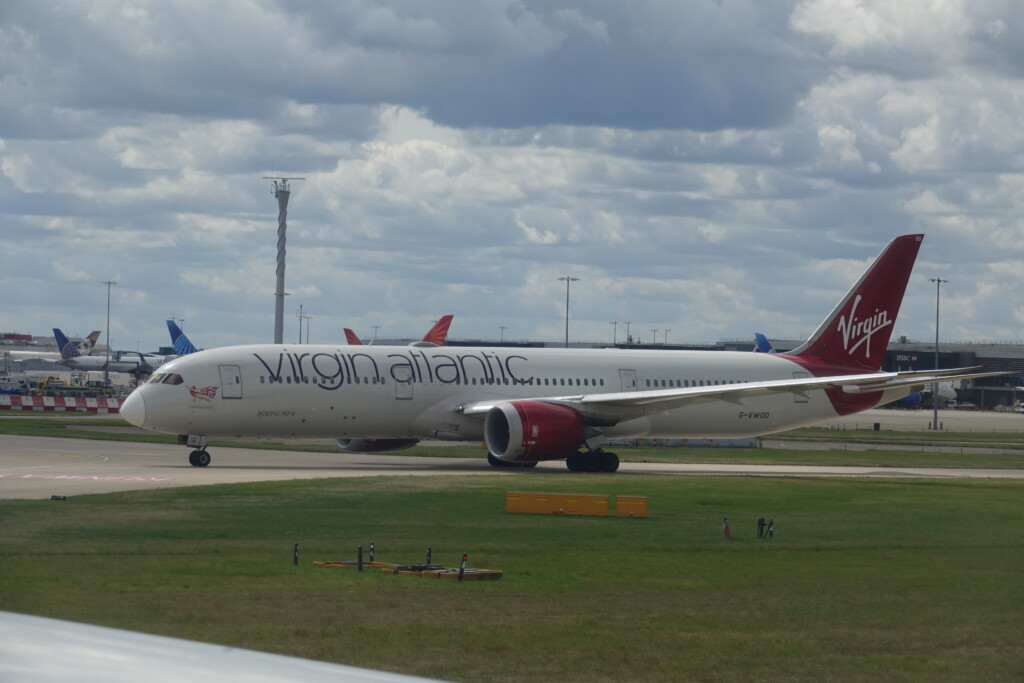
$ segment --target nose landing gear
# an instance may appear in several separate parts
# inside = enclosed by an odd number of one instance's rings
[[[200,450],[194,450],[189,455],[189,464],[196,467],[205,467],[209,465],[211,461],[211,458],[208,452],[204,449]]]
[[[199,435],[181,435],[179,438],[179,443],[195,448],[189,453],[189,464],[195,467],[205,467],[209,465],[211,461],[210,455],[206,449],[207,440],[205,436]]]

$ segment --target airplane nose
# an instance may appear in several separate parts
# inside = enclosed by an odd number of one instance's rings
[[[145,403],[140,391],[136,388],[124,401],[120,409],[120,413],[124,419],[133,425],[139,427],[143,427],[145,422]]]

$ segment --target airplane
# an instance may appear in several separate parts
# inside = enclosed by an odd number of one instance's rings
[[[451,323],[454,317],[451,313],[441,317],[420,341],[411,343],[410,346],[444,346]],[[362,345],[362,342],[356,334],[349,328],[343,328],[348,345]]]
[[[67,341],[66,336],[64,345],[58,344],[58,352],[14,350],[6,351],[4,355],[9,357],[13,360],[43,360],[54,362],[64,358],[69,358],[72,354],[86,356],[91,355],[96,343],[101,334],[99,330],[91,332],[86,338],[76,343]]]
[[[930,398],[931,394],[931,385],[925,387],[920,391],[914,392],[893,403],[901,408],[917,408],[921,406],[926,395]],[[943,382],[937,384],[940,407],[944,407],[948,404],[955,405],[957,398],[957,392],[952,382]]]
[[[189,339],[183,332],[174,320],[166,320],[166,322],[170,336],[174,353],[178,356],[186,355],[197,352],[199,350]]]
[[[247,345],[206,350],[170,361],[127,398],[119,411],[129,423],[145,429],[178,435],[192,450],[188,458],[193,467],[210,465],[207,438],[217,436],[332,437],[343,451],[368,453],[401,450],[425,438],[486,443],[490,465],[529,467],[540,461],[565,459],[569,471],[617,471],[620,459],[601,447],[608,440],[627,438],[744,438],[786,430],[888,404],[933,382],[1007,374],[973,368],[927,371],[882,372],[880,367],[924,235],[910,234],[892,240],[806,342],[788,352],[775,354],[720,351],[458,347],[426,348],[319,345]]]
[[[169,357],[138,352],[121,351],[111,354],[109,359],[104,356],[83,355],[79,353],[74,344],[70,342],[59,328],[53,328],[54,335],[58,346],[62,351],[62,357],[57,363],[77,371],[95,371],[124,372],[139,375],[150,374],[155,368],[164,364]]]

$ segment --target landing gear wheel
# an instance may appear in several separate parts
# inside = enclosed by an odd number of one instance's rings
[[[581,453],[575,453],[566,457],[566,465],[568,470],[572,472],[578,472],[585,471],[585,455]]]
[[[619,466],[619,460],[617,455],[613,453],[600,450],[586,452],[578,452],[567,457],[566,460],[566,465],[570,472],[616,472]]]
[[[612,473],[618,470],[619,464],[619,457],[614,453],[610,452],[606,452],[601,454],[600,460],[601,464],[601,470],[608,473]]]
[[[537,461],[515,462],[508,462],[495,457],[491,453],[487,453],[487,462],[493,467],[500,468],[518,468],[523,469],[532,468],[537,465]]]
[[[209,453],[205,450],[194,450],[189,455],[189,464],[195,467],[205,467],[209,465],[211,460]]]

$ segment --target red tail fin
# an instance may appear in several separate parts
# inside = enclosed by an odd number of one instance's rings
[[[441,346],[445,345],[447,335],[454,315],[449,314],[440,318],[436,324],[432,327],[421,341],[434,344]]]
[[[896,237],[875,260],[845,297],[805,343],[784,355],[810,358],[840,366],[880,369],[914,263],[924,235],[916,234]]]
[[[358,336],[349,328],[344,328],[344,331],[347,342],[350,345],[362,345],[362,343]]]

